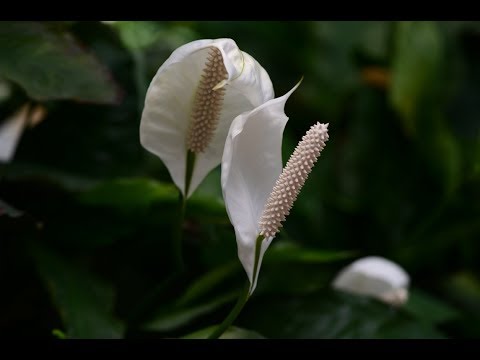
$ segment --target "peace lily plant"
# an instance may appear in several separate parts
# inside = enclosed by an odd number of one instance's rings
[[[181,251],[181,231],[185,209],[185,203],[209,172],[220,164],[226,137],[231,123],[237,115],[253,109],[274,97],[273,86],[267,73],[259,63],[250,55],[240,50],[232,39],[204,39],[191,42],[176,49],[158,70],[148,89],[140,125],[140,143],[149,151],[156,155],[163,161],[180,193],[180,203],[178,232],[175,240],[177,263],[183,266]]]
[[[183,220],[185,203],[208,173],[221,162],[222,169],[221,184],[227,212],[235,231],[239,258],[248,276],[248,283],[234,308],[221,325],[209,337],[218,338],[233,322],[255,289],[263,257],[270,244],[280,229],[328,139],[328,124],[315,123],[305,134],[282,171],[281,149],[283,132],[288,119],[284,111],[286,101],[300,84],[281,97],[274,98],[273,86],[267,73],[254,58],[239,49],[233,40],[229,39],[193,41],[175,50],[158,71],[148,89],[140,126],[140,139],[143,146],[163,161],[180,193],[180,230]],[[181,231],[177,237],[177,256],[181,263]]]

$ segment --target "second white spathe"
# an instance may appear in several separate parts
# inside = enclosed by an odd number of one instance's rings
[[[267,200],[282,170],[282,164],[281,151],[283,132],[288,119],[284,111],[286,101],[299,85],[298,83],[293,89],[283,96],[268,101],[252,111],[241,114],[233,121],[226,140],[222,163],[221,181],[224,201],[229,218],[235,230],[238,254],[240,260],[246,272],[251,284],[250,293],[254,291],[263,256],[273,238],[264,239],[261,244],[258,263],[255,267],[256,238],[260,235],[260,227],[259,222]]]

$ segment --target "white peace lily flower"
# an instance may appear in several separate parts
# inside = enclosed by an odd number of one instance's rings
[[[271,100],[251,111],[240,115],[233,121],[226,140],[222,163],[222,189],[228,216],[235,229],[239,258],[250,280],[250,294],[254,291],[264,254],[291,208],[299,192],[325,144],[328,138],[327,128],[328,124],[315,124],[307,133],[299,144],[282,172],[281,148],[283,131],[288,119],[284,112],[284,107],[288,98],[299,85],[298,83],[291,91],[281,97]]]
[[[186,198],[190,196],[209,172],[215,167],[220,164],[226,137],[231,123],[237,115],[253,109],[274,97],[273,86],[267,73],[253,57],[239,49],[232,39],[207,39],[194,41],[184,45],[174,51],[157,72],[148,89],[140,126],[140,141],[143,146],[162,160],[168,169],[175,184]]]
[[[345,268],[338,274],[333,283],[333,287],[339,290],[355,294],[371,296],[392,305],[403,305],[408,299],[408,294],[409,276],[400,266],[387,259],[380,257],[365,257],[354,262]]]

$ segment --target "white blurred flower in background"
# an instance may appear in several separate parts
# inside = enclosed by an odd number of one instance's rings
[[[21,137],[26,127],[33,127],[39,124],[46,116],[46,110],[44,106],[39,104],[31,107],[31,104],[27,103],[22,106],[12,115],[0,123],[0,162],[9,163],[13,158]]]
[[[397,264],[385,258],[371,256],[357,260],[342,270],[333,281],[333,287],[338,290],[354,294],[361,295],[370,296],[389,304],[398,306],[404,304],[408,299],[408,288],[410,280],[408,274]]]

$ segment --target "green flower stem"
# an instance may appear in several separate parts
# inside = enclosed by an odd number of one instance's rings
[[[176,267],[179,272],[183,271],[185,267],[183,259],[182,247],[183,229],[183,225],[185,217],[186,203],[186,199],[179,190],[177,221],[173,239],[173,248],[175,263]]]
[[[254,283],[257,276],[259,263],[261,246],[262,242],[264,239],[264,237],[260,235],[259,235],[256,240],[255,247],[255,257],[254,264],[253,275]]]
[[[250,283],[248,280],[247,283],[240,295],[240,296],[236,304],[232,310],[222,323],[218,326],[208,338],[209,339],[218,339],[230,326],[235,320],[238,316],[249,298],[250,294]]]
[[[187,150],[186,168],[185,187],[185,193],[187,197],[189,191],[195,163],[196,157],[195,153],[189,150]]]
[[[179,192],[178,211],[176,227],[174,231],[173,244],[174,256],[177,270],[181,272],[185,269],[185,265],[183,259],[182,247],[183,235],[183,226],[185,219],[186,205],[187,201],[187,197],[189,190],[194,167],[195,163],[195,154],[189,150],[187,152],[186,165],[185,188],[185,197],[180,190]]]
[[[213,332],[207,339],[218,339],[231,325],[236,319],[245,305],[249,298],[251,294],[252,286],[248,280],[235,306],[234,307],[225,319]],[[255,256],[255,260],[253,272],[253,278],[255,279],[257,275],[258,268],[260,256],[261,244],[264,239],[261,235],[256,238]]]

